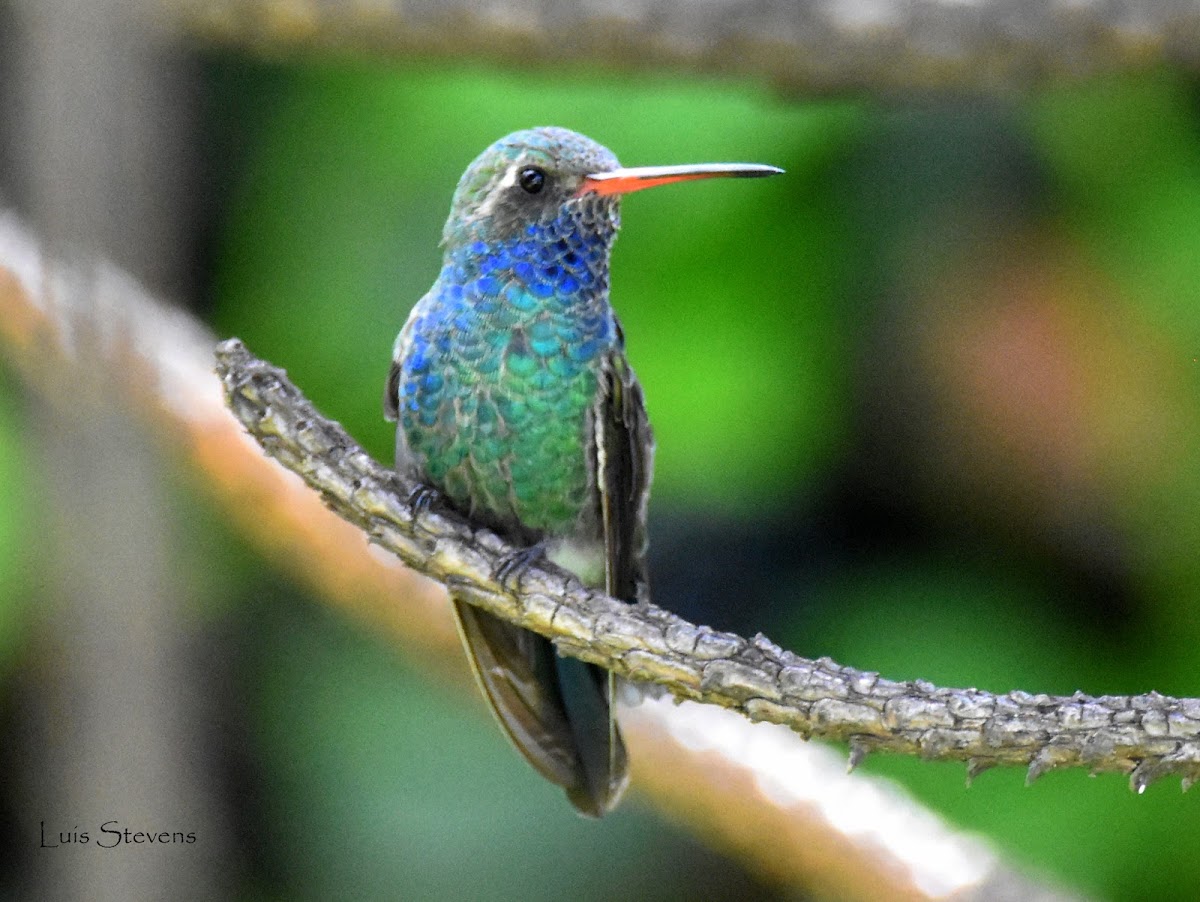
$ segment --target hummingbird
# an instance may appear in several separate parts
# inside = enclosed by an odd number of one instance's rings
[[[489,146],[466,168],[455,191],[442,238],[443,266],[431,289],[414,306],[395,343],[384,395],[385,416],[396,423],[396,467],[456,510],[522,548],[496,574],[507,580],[542,556],[618,600],[648,604],[646,523],[654,444],[640,386],[627,359],[622,329],[609,302],[609,261],[623,195],[658,185],[717,177],[763,177],[783,170],[756,164],[716,164],[623,168],[608,148],[565,128],[541,127],[512,133]],[[478,684],[505,732],[523,756],[585,815],[599,817],[616,806],[628,782],[628,758],[614,716],[614,676],[598,666],[557,655],[551,642],[452,597],[453,611]]]

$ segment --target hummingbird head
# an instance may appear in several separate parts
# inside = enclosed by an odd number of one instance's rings
[[[682,166],[622,168],[613,152],[584,135],[560,127],[541,127],[512,133],[491,145],[471,163],[459,181],[443,236],[444,243],[450,247],[465,240],[502,241],[559,221],[609,239],[619,226],[619,197],[626,193],[672,182],[725,176],[765,176],[783,171],[774,167],[745,164],[709,164]]]
[[[491,145],[470,164],[458,183],[443,240],[450,245],[462,239],[504,240],[515,236],[532,225],[548,225],[565,214],[571,218],[581,217],[602,230],[614,231],[619,223],[617,197],[602,198],[592,192],[581,191],[589,175],[619,170],[618,160],[607,148],[584,136],[563,128],[546,127],[514,132]]]

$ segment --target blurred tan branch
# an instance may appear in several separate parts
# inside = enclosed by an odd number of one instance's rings
[[[196,320],[155,300],[119,269],[103,263],[70,266],[47,257],[34,236],[13,216],[0,212],[0,357],[52,403],[77,405],[85,388],[131,405],[170,455],[187,461],[224,512],[279,568],[308,582],[324,599],[395,637],[398,648],[417,655],[428,669],[455,666],[466,675],[442,591],[385,553],[372,553],[359,530],[323,508],[319,495],[266,457],[224,407],[220,383],[211,371],[213,338]],[[1050,900],[1074,897],[1025,877],[1005,863],[983,840],[954,831],[885,780],[849,774],[832,753],[777,725],[757,724],[711,706],[648,701],[621,713],[634,763],[635,787],[659,809],[772,879],[843,899],[1021,898]],[[414,525],[442,560],[461,560],[467,578],[487,573],[489,554],[500,545],[439,514],[422,514]],[[326,475],[336,483],[340,466],[361,467],[383,486],[395,487],[394,476],[357,452],[346,438],[347,456]],[[403,497],[388,493],[368,515],[405,519]],[[100,356],[80,360],[76,334],[82,321],[103,325],[87,346]],[[282,383],[268,366],[245,388],[271,398]],[[442,529],[465,530],[472,545],[456,552],[435,534]],[[705,646],[724,651],[734,639],[702,631]],[[303,441],[319,441],[325,426],[314,417]],[[567,588],[556,574],[537,575],[556,591]],[[715,673],[727,693],[745,682]],[[559,634],[570,621],[564,617],[551,625]],[[496,596],[496,605],[515,606],[508,596]],[[610,634],[607,647],[629,641]],[[588,604],[603,607],[607,599],[589,598]],[[546,615],[548,600],[535,608]],[[626,656],[627,669],[639,659]]]
[[[854,0],[752,2],[748,0],[671,0],[649,3],[638,0],[551,0],[532,4],[526,0],[413,2],[400,0],[173,0],[192,32],[213,41],[272,49],[343,49],[395,57],[426,56],[489,58],[510,64],[579,61],[626,68],[676,68],[764,78],[785,89],[800,91],[862,89],[885,91],[901,88],[1017,88],[1053,78],[1150,67],[1167,62],[1194,67],[1200,58],[1200,8],[1196,3],[1125,0],[1058,3],[1035,0],[909,0],[903,3]]]

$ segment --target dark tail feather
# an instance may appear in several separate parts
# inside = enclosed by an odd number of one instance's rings
[[[574,659],[559,657],[556,662],[561,696],[574,739],[574,744],[579,764],[578,772],[580,779],[576,788],[567,787],[568,798],[579,811],[589,816],[600,817],[613,808],[622,796],[628,782],[628,768],[626,752],[612,713],[614,680],[611,673],[594,665]]]
[[[582,813],[597,818],[616,805],[627,783],[627,756],[611,713],[613,680],[606,670],[572,659],[559,658],[550,640],[508,623],[458,600],[453,601],[462,637],[478,682],[506,734],[535,769],[547,779],[565,789],[570,801]]]

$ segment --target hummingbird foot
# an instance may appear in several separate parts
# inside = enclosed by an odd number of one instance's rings
[[[545,557],[546,547],[544,542],[539,542],[528,547],[520,549],[503,557],[495,570],[494,577],[505,589],[519,595],[521,577],[526,569],[532,564]]]
[[[440,498],[440,493],[431,486],[421,484],[412,490],[407,499],[415,517],[430,508]]]

